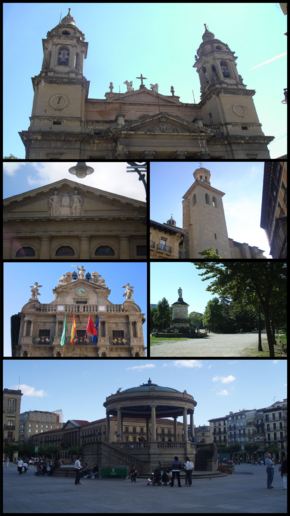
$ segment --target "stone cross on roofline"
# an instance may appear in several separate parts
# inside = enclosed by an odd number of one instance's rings
[[[143,85],[143,79],[146,80],[148,79],[144,77],[143,78],[142,74],[140,74],[141,76],[135,79],[141,79],[141,82],[140,89],[143,88],[145,88],[145,85]]]

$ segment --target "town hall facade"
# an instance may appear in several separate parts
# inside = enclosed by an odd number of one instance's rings
[[[84,34],[77,27],[69,9],[68,13],[55,28],[47,33],[47,38],[43,40],[43,61],[40,74],[32,78],[34,97],[29,129],[19,133],[26,150],[26,158],[35,160],[96,159],[178,159],[222,159],[266,159],[270,157],[267,146],[274,138],[264,135],[253,102],[255,91],[247,88],[237,70],[235,53],[206,28],[196,55],[194,67],[198,73],[201,86],[201,99],[198,104],[182,103],[171,86],[170,95],[159,92],[158,84],[146,86],[148,79],[141,74],[136,79],[142,83],[135,89],[132,81],[125,81],[127,93],[115,93],[112,81],[104,99],[89,99],[89,82],[84,75],[84,61],[87,57],[88,47]]]

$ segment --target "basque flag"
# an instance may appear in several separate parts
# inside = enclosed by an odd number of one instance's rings
[[[98,330],[99,320],[99,316],[98,314],[97,321],[95,326],[95,330],[96,332],[92,339],[92,342],[96,342],[97,344],[98,340]]]

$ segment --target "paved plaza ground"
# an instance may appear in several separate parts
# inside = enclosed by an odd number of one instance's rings
[[[201,357],[238,357],[245,356],[245,348],[258,349],[258,333],[232,334],[218,334],[210,333],[208,339],[194,339],[166,340],[161,344],[150,346],[150,357]],[[262,332],[262,338],[266,336],[265,332]]]
[[[146,479],[137,479],[137,484],[121,479],[81,480],[82,485],[74,485],[74,478],[50,477],[38,477],[34,476],[35,467],[31,467],[27,473],[19,476],[15,465],[10,464],[9,468],[3,467],[4,484],[3,482],[4,513],[195,513],[287,513],[287,491],[283,490],[282,479],[276,465],[273,485],[275,489],[266,489],[266,475],[265,466],[257,466],[245,465],[236,466],[236,474],[216,479],[193,479],[193,487],[185,487],[182,479],[182,488],[167,486],[148,487]]]

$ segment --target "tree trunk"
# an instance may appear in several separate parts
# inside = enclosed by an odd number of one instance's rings
[[[275,356],[274,351],[274,347],[271,328],[271,323],[269,313],[270,312],[263,307],[263,309],[265,320],[265,324],[268,342],[269,351],[269,355],[270,357],[274,357]]]

